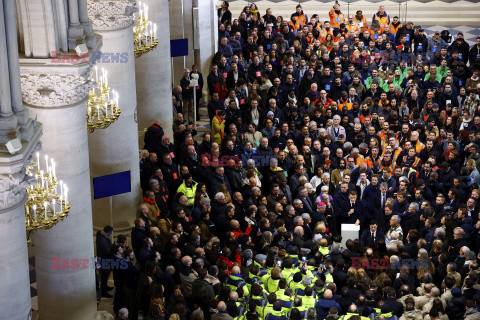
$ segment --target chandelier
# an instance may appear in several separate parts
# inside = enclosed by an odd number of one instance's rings
[[[42,170],[40,162],[40,156],[37,151],[36,156],[37,160],[32,162],[26,169],[26,174],[30,176],[34,176],[36,180],[36,184],[27,187],[26,190],[28,197],[25,208],[27,239],[29,245],[31,242],[31,235],[35,230],[42,229],[49,229],[62,220],[67,217],[70,210],[70,206],[68,200],[68,188],[62,181],[58,181],[56,176],[54,160],[45,155],[45,170]]]
[[[134,39],[134,51],[135,59],[147,53],[156,48],[158,44],[158,40],[156,36],[157,30],[157,25],[149,21],[148,20],[148,7],[145,3],[139,2],[139,11],[135,19],[135,25],[133,29]]]
[[[87,129],[89,133],[94,132],[95,129],[105,129],[116,120],[117,120],[121,113],[121,110],[118,106],[118,93],[110,88],[108,85],[108,72],[103,67],[99,75],[97,66],[94,66],[95,71],[92,75],[93,81],[95,82],[96,86],[89,91],[89,98],[87,104]]]

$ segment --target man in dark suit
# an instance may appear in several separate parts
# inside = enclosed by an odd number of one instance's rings
[[[380,240],[384,240],[385,239],[385,235],[382,231],[378,230],[377,231],[378,225],[377,220],[374,219],[370,221],[369,226],[370,228],[365,230],[362,234],[360,239],[363,246],[366,247],[374,248],[375,244],[376,243]]]
[[[362,217],[364,216],[364,207],[361,201],[357,199],[357,192],[353,190],[352,189],[349,193],[349,202],[347,208],[347,210],[343,213],[344,215],[344,223],[360,225],[362,221]]]
[[[310,214],[313,214],[315,206],[313,204],[311,200],[308,196],[308,192],[307,188],[303,187],[302,186],[299,190],[299,198],[302,202],[303,204],[303,208],[304,212],[306,212]]]

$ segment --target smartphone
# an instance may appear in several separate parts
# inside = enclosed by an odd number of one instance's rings
[[[302,257],[302,263],[304,263],[305,265],[306,261],[306,257]]]
[[[242,249],[242,247],[240,243],[238,247],[240,248],[238,249]]]
[[[399,278],[400,274],[401,273],[397,273],[396,276],[397,280]]]
[[[280,260],[278,261],[277,262],[277,266],[280,267],[281,267],[282,263],[282,261]]]

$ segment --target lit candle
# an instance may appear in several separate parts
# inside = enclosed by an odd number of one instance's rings
[[[91,115],[91,108],[89,105],[88,110],[88,116],[90,119]]]
[[[68,189],[65,185],[65,209],[67,208],[68,198]]]
[[[53,182],[53,178],[55,175],[55,163],[52,157],[51,162],[51,172],[52,180]]]
[[[35,223],[37,221],[36,210],[36,205],[33,205],[33,216]]]
[[[156,22],[153,27],[154,32],[153,37],[156,38],[157,26]]]
[[[64,198],[63,197],[63,181],[61,180],[59,181],[60,189],[60,194],[61,192],[60,199]]]
[[[43,189],[44,186],[44,173],[42,169],[40,172],[42,186]]]
[[[105,70],[105,79],[104,77],[105,86],[109,87],[108,86],[108,72],[109,71]]]
[[[47,210],[48,202],[45,201],[44,204],[44,208],[45,218],[47,218]]]
[[[108,102],[106,100],[104,107],[105,111],[105,115],[107,118],[108,114]]]
[[[100,107],[101,106],[97,105],[97,120],[101,119],[100,118]]]
[[[55,199],[52,199],[51,204],[52,202],[53,216],[57,215],[56,214],[55,205]]]
[[[36,153],[37,159],[37,164],[38,172],[40,169],[40,162],[39,158],[40,160],[39,152]]]
[[[46,168],[46,172],[44,173],[48,174],[49,172],[49,166],[48,159],[48,155],[45,155]]]

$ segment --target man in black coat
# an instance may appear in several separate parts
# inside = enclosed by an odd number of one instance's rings
[[[160,119],[156,119],[153,124],[149,127],[145,133],[144,138],[144,149],[146,149],[150,152],[156,152],[157,148],[161,144],[163,135],[164,135],[164,131],[162,127],[161,126],[161,121]]]
[[[448,261],[451,262],[455,261],[455,259],[459,256],[460,250],[463,246],[468,246],[468,242],[464,239],[465,235],[465,231],[460,227],[456,227],[454,230],[454,237],[453,246],[449,247],[448,254]]]
[[[366,229],[362,234],[360,239],[363,246],[366,247],[374,248],[376,243],[378,243],[381,239],[383,242],[385,238],[385,234],[381,231],[377,230],[378,226],[377,220],[374,219],[370,221],[369,225],[369,229]]]
[[[381,309],[382,314],[383,313],[392,313],[398,317],[402,316],[403,310],[403,305],[402,303],[397,301],[395,297],[396,297],[396,293],[394,288],[390,288],[387,293],[387,298],[384,303]]]
[[[364,214],[364,209],[365,211],[363,204],[360,200],[357,199],[357,192],[353,190],[352,189],[349,193],[349,202],[347,205],[346,211],[343,212],[343,223],[360,225],[362,221]]]
[[[145,229],[145,222],[142,218],[138,218],[134,220],[135,227],[131,230],[131,235],[132,247],[136,257],[138,254],[139,253],[141,248],[142,248],[144,239],[147,238],[147,233]]]
[[[111,236],[113,232],[113,228],[108,225],[101,230],[97,232],[96,237],[96,241],[97,257],[101,259],[112,259],[111,247],[112,245]],[[100,269],[101,285],[101,293],[103,297],[111,298],[113,296],[107,292],[113,289],[107,285],[111,269]]]
[[[229,8],[229,3],[226,1],[222,1],[221,9],[220,7],[217,11],[219,22],[222,23],[228,22],[228,24],[231,24],[232,20],[232,16],[231,11],[227,8]]]
[[[151,177],[154,173],[155,168],[159,165],[157,165],[157,160],[158,158],[156,153],[149,153],[149,158],[144,160],[140,168],[140,173],[141,187],[143,191],[147,191],[149,188],[149,181]]]

